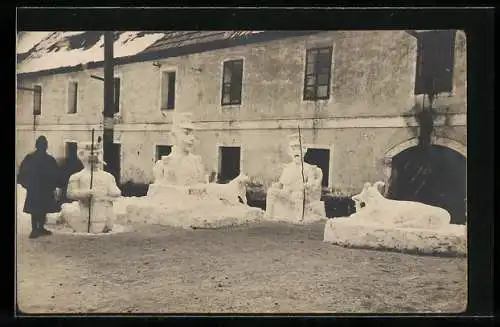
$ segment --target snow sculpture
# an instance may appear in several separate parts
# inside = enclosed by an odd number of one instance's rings
[[[289,153],[293,158],[292,162],[286,164],[284,168],[278,183],[275,183],[268,189],[266,203],[266,211],[265,215],[266,219],[283,221],[295,223],[306,223],[326,219],[324,203],[321,199],[323,173],[319,167],[304,162],[304,156],[307,150],[304,146],[301,150],[299,134],[293,134],[288,136],[289,142]]]
[[[443,253],[466,254],[466,226],[450,224],[451,216],[447,211],[441,208],[417,202],[392,200],[383,197],[380,190],[386,184],[380,181],[373,184],[365,183],[361,192],[351,198],[356,202],[356,212],[349,217],[331,219],[326,223],[323,241],[346,246],[390,249],[428,253]]]
[[[177,113],[174,118],[171,136],[175,142],[171,153],[157,161],[153,167],[154,181],[149,187],[146,197],[136,199],[133,203],[127,205],[125,219],[129,222],[136,221],[188,228],[214,228],[241,224],[260,219],[263,214],[261,209],[246,206],[246,186],[250,179],[246,175],[241,174],[228,184],[222,184],[208,183],[208,179],[200,156],[192,153],[195,142],[195,127],[192,122],[191,113]]]
[[[62,205],[61,215],[62,221],[68,225],[76,232],[89,232],[94,234],[110,232],[113,228],[115,218],[115,214],[113,208],[113,202],[121,196],[121,192],[117,185],[114,176],[103,170],[102,149],[102,143],[97,143],[93,145],[90,142],[78,143],[78,156],[84,166],[82,170],[72,175],[69,180],[67,194],[69,198],[78,201]]]

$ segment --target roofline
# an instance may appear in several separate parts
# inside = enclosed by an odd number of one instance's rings
[[[287,38],[303,36],[320,33],[324,31],[314,30],[310,31],[277,31],[265,32],[241,38],[231,39],[225,39],[213,41],[205,43],[201,43],[184,46],[177,48],[170,48],[146,53],[142,52],[136,55],[124,57],[114,59],[114,65],[124,65],[133,63],[150,61],[174,57],[232,47],[243,45],[265,42]],[[33,72],[21,73],[16,74],[20,78],[28,78],[82,71],[84,70],[84,64],[78,64],[80,65],[68,67],[61,67],[45,70]],[[90,62],[86,65],[85,69],[91,69],[102,68],[104,65],[104,61]]]

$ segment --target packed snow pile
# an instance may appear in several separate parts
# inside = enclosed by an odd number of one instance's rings
[[[288,213],[289,213],[286,217],[282,214],[277,216],[273,215],[265,214],[265,220],[271,221],[289,223],[300,225],[304,225],[327,220],[325,212],[325,207],[323,201],[316,201],[311,203],[305,208],[303,218],[300,208],[292,207],[288,208]],[[284,201],[283,206],[288,205]]]
[[[383,181],[372,184],[366,183],[361,193],[352,197],[356,204],[356,212],[347,218],[339,218],[330,220],[326,223],[324,233],[324,242],[345,246],[379,249],[391,249],[403,251],[412,251],[422,253],[436,253],[462,255],[466,255],[466,226],[450,224],[450,214],[444,209],[417,202],[389,200],[383,197],[380,192],[380,187],[384,185]],[[365,206],[361,207],[362,202]]]
[[[430,229],[406,228],[400,228],[393,226],[367,225],[362,225],[350,218],[338,218],[329,220],[326,224],[324,232],[324,241],[338,245],[357,248],[388,249],[406,252],[414,252],[426,254],[440,254],[465,255],[467,251],[466,234],[466,226],[462,225],[450,225],[446,228],[434,230]]]
[[[193,196],[187,196],[182,199],[178,197],[174,199],[168,198],[161,200],[149,197],[138,198],[131,200],[126,209],[126,215],[121,215],[117,216],[117,220],[121,223],[125,224],[138,223],[163,225],[184,228],[219,228],[246,224],[259,221],[263,218],[264,211],[259,208],[250,207],[242,204],[232,205],[219,200],[198,198]]]
[[[74,202],[62,204],[62,209],[58,216],[56,221],[52,223],[47,223],[50,225],[52,231],[56,231],[58,233],[78,235],[89,235],[87,234],[98,235],[104,234],[106,235],[120,233],[118,232],[130,231],[131,229],[114,223],[115,219],[110,220],[112,226],[110,231],[101,232],[107,224],[99,224],[94,221],[89,227],[89,222],[87,218],[82,218],[81,209],[78,201],[72,201]],[[86,232],[89,228],[95,226],[96,230],[90,229],[90,233]],[[113,204],[113,209],[115,208],[115,204]]]

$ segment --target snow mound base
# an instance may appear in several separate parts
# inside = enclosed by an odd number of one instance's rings
[[[151,202],[147,197],[140,199],[128,200],[129,202],[126,207],[126,214],[117,214],[117,221],[123,224],[141,223],[148,224],[154,224],[182,228],[189,228],[212,229],[243,225],[261,221],[264,212],[259,208],[250,207],[243,205],[229,205],[216,201],[208,201],[198,200],[193,203],[178,202],[176,203],[159,203]]]
[[[338,218],[327,221],[324,231],[324,242],[338,245],[346,247],[375,249],[384,250],[393,250],[404,252],[461,256],[465,256],[467,251],[466,232],[466,226],[451,224],[443,228],[434,230],[430,229],[404,228],[389,225],[385,226],[364,224],[362,225],[350,218]]]

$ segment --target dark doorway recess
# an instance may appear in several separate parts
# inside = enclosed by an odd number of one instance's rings
[[[391,178],[389,183],[388,198],[397,200],[416,201],[446,209],[451,214],[451,224],[465,224],[466,220],[466,158],[459,153],[447,147],[433,145],[428,147],[413,147],[401,152],[393,158]]]
[[[104,160],[106,163],[104,170],[112,174],[115,178],[117,184],[120,185],[120,171],[121,167],[120,163],[121,159],[121,144],[115,143],[110,145],[104,152]]]
[[[226,183],[237,177],[240,173],[240,147],[228,147],[224,146],[219,148],[219,172],[218,177],[219,183]]]
[[[309,148],[306,153],[303,160],[307,163],[318,166],[322,171],[323,175],[322,184],[323,187],[328,187],[329,176],[330,152],[328,149],[323,149]]]

